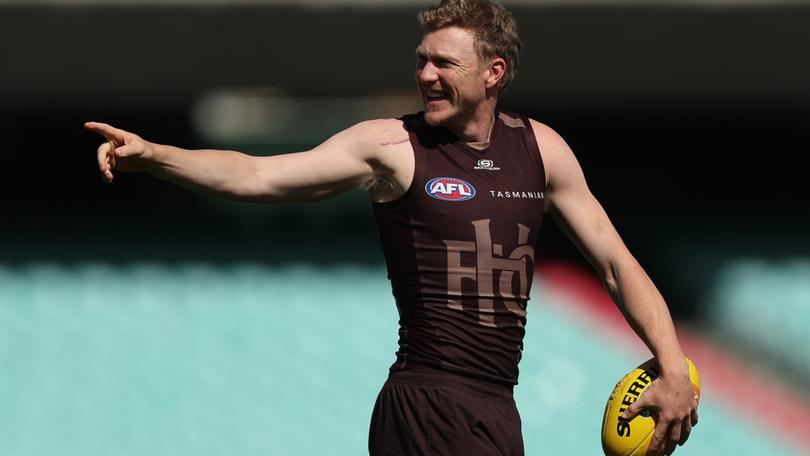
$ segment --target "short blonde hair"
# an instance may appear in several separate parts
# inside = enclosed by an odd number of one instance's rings
[[[448,27],[455,26],[470,30],[474,34],[476,50],[480,60],[484,61],[496,57],[502,57],[506,62],[506,68],[504,76],[499,82],[499,91],[503,90],[514,78],[517,70],[519,53],[522,44],[518,35],[516,22],[512,14],[501,5],[488,0],[443,0],[439,5],[424,9],[418,13],[419,21],[428,32]]]

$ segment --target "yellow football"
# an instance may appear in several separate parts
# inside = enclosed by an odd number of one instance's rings
[[[632,420],[625,420],[619,417],[631,403],[636,401],[639,397],[653,381],[660,376],[660,369],[657,362],[653,357],[626,375],[617,383],[608,400],[604,412],[602,426],[602,446],[606,456],[645,456],[653,434],[656,417],[648,411],[644,410]],[[690,378],[699,397],[700,393],[700,379],[695,365],[687,358]]]

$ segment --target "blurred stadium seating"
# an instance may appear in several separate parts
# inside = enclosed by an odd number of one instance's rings
[[[40,263],[0,266],[0,391],[7,392],[0,411],[0,453],[17,456],[142,455],[363,455],[370,411],[396,347],[396,311],[383,267],[345,264],[326,267],[292,264],[269,267],[258,263],[135,263],[120,265],[98,262],[70,264]],[[538,276],[531,303],[521,378],[515,394],[522,414],[527,454],[599,454],[600,415],[612,386],[627,369],[641,360],[563,311],[570,306]],[[679,454],[788,455],[801,454],[776,436],[727,410],[708,390],[701,401],[701,424]]]
[[[713,328],[726,333],[727,337],[758,351],[784,368],[791,370],[806,379],[810,379],[810,333],[807,326],[810,321],[810,260],[804,258],[784,259],[778,261],[754,258],[729,260],[719,276],[706,310]]]

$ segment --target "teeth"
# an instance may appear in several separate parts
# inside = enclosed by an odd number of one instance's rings
[[[444,96],[444,93],[440,91],[429,91],[425,94],[429,97],[440,97]]]

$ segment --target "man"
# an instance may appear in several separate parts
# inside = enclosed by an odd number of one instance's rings
[[[625,413],[628,419],[646,408],[655,410],[659,417],[651,447],[655,454],[669,454],[686,440],[696,420],[696,398],[666,304],[643,270],[628,251],[603,210],[588,189],[579,164],[564,140],[549,127],[530,119],[497,110],[498,96],[515,75],[520,44],[513,17],[502,7],[487,0],[449,0],[419,13],[426,32],[416,51],[416,79],[426,111],[398,119],[371,120],[350,127],[310,151],[267,157],[253,157],[233,151],[204,150],[190,151],[146,141],[134,134],[92,121],[85,127],[108,138],[98,149],[98,165],[107,182],[114,180],[113,171],[145,171],[197,191],[241,201],[267,202],[319,200],[362,185],[370,194],[400,317],[400,351],[374,408],[368,448],[371,454],[523,455],[520,421],[511,393],[517,378],[536,239],[543,213],[547,210],[592,263],[631,325],[657,358],[663,373]]]

